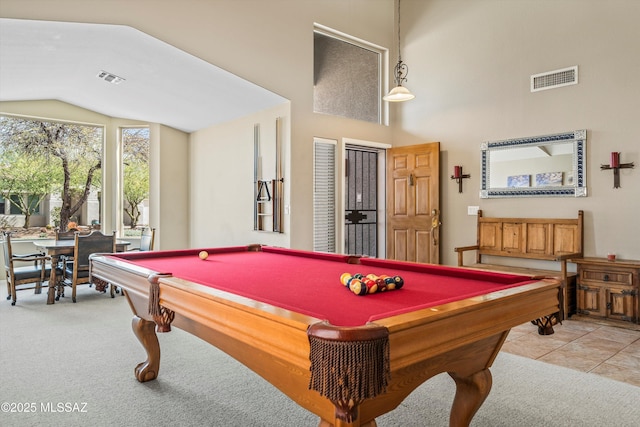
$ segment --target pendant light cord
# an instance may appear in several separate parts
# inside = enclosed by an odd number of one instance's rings
[[[398,2],[397,14],[398,34],[398,61],[402,63],[401,54],[401,48],[400,50],[401,42],[401,37],[400,16],[400,6],[401,0],[397,0]]]

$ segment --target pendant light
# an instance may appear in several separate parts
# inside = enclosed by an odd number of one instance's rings
[[[408,73],[408,66],[404,64],[401,58],[400,41],[400,0],[396,0],[398,1],[397,19],[398,23],[398,62],[394,69],[394,77],[396,85],[387,95],[383,97],[383,100],[390,102],[400,102],[410,100],[416,97],[405,87],[401,84],[407,80],[406,77]]]

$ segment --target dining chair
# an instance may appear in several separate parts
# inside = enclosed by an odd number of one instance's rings
[[[73,258],[73,254],[64,254],[57,257],[57,261],[55,266],[56,270],[56,283],[55,287],[57,290],[56,302],[64,293],[64,282],[63,284],[65,265],[72,262]],[[56,240],[74,240],[77,233],[85,235],[90,233],[90,231],[81,231],[76,228],[71,228],[66,231],[62,231],[58,228],[55,229],[55,236]],[[70,264],[71,268],[72,264]]]
[[[139,247],[137,248],[130,249],[130,251],[152,251],[154,247],[155,235],[155,228],[146,227],[142,230],[141,234]]]
[[[42,289],[42,285],[49,276],[51,267],[47,262],[50,258],[42,253],[18,254],[13,254],[11,240],[11,232],[3,232],[3,253],[8,295],[6,300],[12,300],[11,305],[15,306],[17,299],[17,290],[35,289],[35,294],[40,294]],[[33,284],[33,286],[22,286]]]
[[[81,231],[76,228],[65,231],[61,231],[58,229],[56,229],[55,234],[56,240],[74,240],[76,234],[85,235],[90,234],[90,231]],[[72,260],[72,255],[67,255],[60,258],[68,261]]]
[[[56,240],[74,240],[75,236],[75,234],[79,232],[77,229],[74,229],[65,231],[61,231],[57,228],[55,232]]]
[[[77,285],[84,284],[91,284],[90,267],[89,259],[92,254],[99,253],[114,253],[116,250],[116,232],[110,235],[106,235],[96,230],[88,234],[84,234],[76,233],[74,237],[74,250],[73,259],[63,264],[64,274],[63,284],[72,287],[72,301],[76,303],[76,293]],[[104,292],[107,290],[96,287],[96,289]]]

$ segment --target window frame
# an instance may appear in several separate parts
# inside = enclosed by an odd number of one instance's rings
[[[101,157],[100,180],[100,186],[96,188],[96,195],[104,193],[106,180],[105,173],[108,156],[107,151],[107,126],[103,123],[80,121],[82,120],[64,119],[52,116],[44,116],[7,112],[0,112],[0,116],[21,120],[39,122],[58,123],[84,127],[88,127],[100,129],[100,143]],[[48,226],[51,222],[51,214],[52,208],[50,202],[52,192],[46,197],[50,200],[39,203],[36,210],[32,215],[45,217]],[[7,216],[22,216],[22,213],[17,214],[11,213],[13,205],[7,198],[3,199],[4,205],[0,201],[0,206],[4,206],[4,210],[0,210],[0,215]],[[98,197],[99,206],[98,211],[99,217],[104,217],[105,210],[105,206],[102,200]],[[43,204],[47,211],[43,213]],[[33,195],[27,195],[24,197],[30,197]],[[86,207],[87,199],[84,206]]]
[[[383,102],[383,97],[388,91],[389,87],[388,80],[389,50],[383,47],[340,31],[331,28],[318,23],[314,23],[314,28],[313,32],[328,37],[365,49],[378,54],[378,92],[377,96],[378,110],[378,118],[376,123],[389,126],[389,107],[387,102]],[[347,117],[351,119],[358,120],[352,117]]]
[[[122,236],[133,237],[137,236],[139,234],[132,235],[131,230],[128,234],[124,234],[126,229],[125,222],[126,215],[125,210],[126,199],[124,194],[125,176],[124,177],[125,169],[124,161],[125,157],[125,143],[124,132],[129,129],[147,129],[149,134],[147,141],[150,150],[151,141],[150,132],[151,134],[151,129],[149,125],[135,125],[123,125],[118,127],[118,163],[120,169],[118,187],[118,200],[115,202],[119,212],[117,216],[118,228]],[[147,201],[151,196],[151,185],[149,182],[149,195]],[[150,152],[147,159],[148,163],[150,163]],[[143,225],[150,226],[149,224],[145,224]]]

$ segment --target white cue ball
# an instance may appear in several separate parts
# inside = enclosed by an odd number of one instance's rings
[[[205,260],[207,259],[209,254],[208,253],[207,251],[200,251],[199,253],[199,257],[201,260]]]

